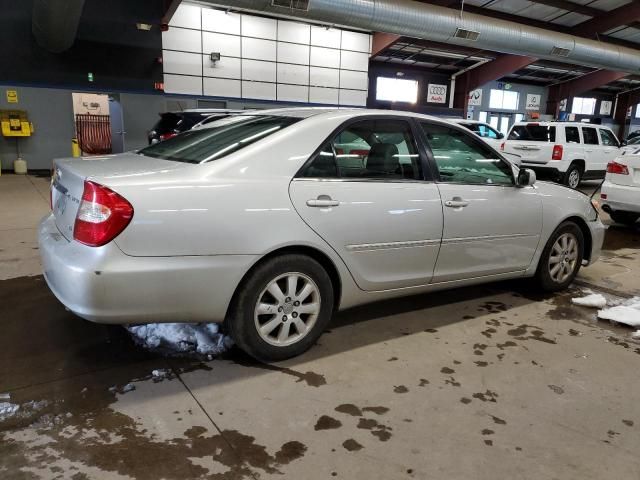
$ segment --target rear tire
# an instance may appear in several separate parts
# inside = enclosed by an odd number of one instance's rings
[[[584,255],[584,237],[582,231],[575,223],[569,221],[561,224],[550,237],[540,257],[536,274],[536,280],[542,290],[552,292],[566,289],[573,281],[581,266]]]
[[[582,179],[583,174],[582,170],[579,165],[572,164],[566,172],[564,176],[563,183],[570,188],[574,189],[578,188]]]
[[[312,258],[298,254],[288,254],[272,258],[257,266],[239,286],[225,323],[231,336],[237,345],[248,354],[261,361],[268,362],[279,361],[299,355],[307,350],[317,341],[332,317],[334,301],[334,294],[331,279],[323,267]]]
[[[615,222],[627,225],[634,225],[640,216],[640,215],[632,212],[617,211],[613,212],[613,211],[609,213],[612,220]]]

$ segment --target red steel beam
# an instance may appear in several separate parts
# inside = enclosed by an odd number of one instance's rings
[[[640,20],[640,2],[632,2],[607,12],[603,12],[599,15],[591,19],[574,26],[570,31],[571,34],[580,36],[591,37],[595,36],[599,33],[606,32],[620,26],[633,24]]]
[[[164,14],[162,18],[162,24],[168,25],[171,19],[175,13],[181,2],[181,0],[164,0]]]
[[[628,75],[629,73],[605,70],[598,70],[572,80],[548,87],[548,95],[546,113],[552,115],[557,116],[559,109],[559,105],[561,101],[615,81]]]
[[[375,32],[373,36],[372,45],[372,51],[371,56],[372,58],[376,56],[400,40],[402,37],[399,35],[388,33],[379,32]]]

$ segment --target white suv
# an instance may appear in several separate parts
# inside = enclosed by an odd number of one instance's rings
[[[519,122],[512,126],[506,141],[501,146],[502,152],[520,155],[522,167],[533,169],[538,174],[551,174],[553,179],[575,189],[582,179],[599,179],[605,176],[607,164],[615,159],[620,153],[620,143],[615,135],[609,128],[598,125],[573,122],[543,122],[535,123]]]

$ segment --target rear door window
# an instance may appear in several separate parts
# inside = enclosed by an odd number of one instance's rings
[[[529,124],[527,125],[515,125],[509,134],[508,140],[536,141],[543,142],[555,142],[556,138],[556,126],[546,126],[535,124]]]
[[[576,127],[565,127],[565,131],[566,141],[568,143],[581,143],[580,140],[579,129]]]
[[[598,134],[597,136],[597,131],[595,128],[587,127],[582,127],[582,131],[585,145],[586,144],[593,145],[599,145]]]

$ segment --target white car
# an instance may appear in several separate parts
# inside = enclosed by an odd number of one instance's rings
[[[569,286],[580,268],[598,259],[605,229],[587,195],[554,184],[535,181],[535,172],[514,167],[472,133],[452,123],[408,112],[300,108],[253,112],[220,120],[135,152],[113,156],[55,160],[52,190],[52,212],[40,225],[39,242],[45,280],[59,300],[79,316],[97,322],[122,324],[148,322],[224,322],[236,343],[251,355],[264,360],[284,359],[305,351],[320,336],[336,310],[379,300],[506,279],[535,277],[544,290],[558,290]]]
[[[623,152],[629,153],[634,152],[640,149],[640,136],[636,136],[630,139],[629,139],[622,143],[621,152],[625,153]]]
[[[451,121],[468,129],[480,137],[487,143],[497,150],[501,149],[502,139],[504,139],[504,134],[500,132],[487,123],[475,120],[453,119]]]
[[[640,218],[640,145],[632,150],[625,149],[622,155],[608,165],[607,172],[601,191],[602,208],[615,222],[632,225]]]
[[[620,143],[614,133],[608,128],[603,126],[573,122],[518,122],[512,126],[501,150],[505,153],[512,153],[521,155],[521,166],[535,170],[539,174],[548,174],[555,180],[575,189],[583,179],[599,179],[604,177],[608,163],[614,160],[620,153]]]

